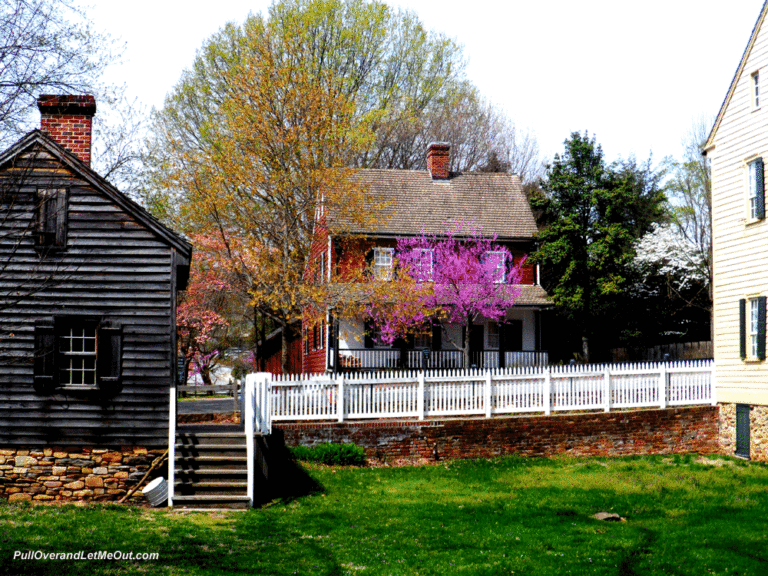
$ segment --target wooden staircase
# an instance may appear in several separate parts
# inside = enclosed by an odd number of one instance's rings
[[[247,457],[246,438],[244,432],[234,427],[219,426],[220,431],[212,431],[210,426],[198,431],[192,431],[188,428],[179,428],[176,432],[174,475],[175,493],[172,504],[177,508],[217,509],[222,508],[247,508],[249,504],[247,493]]]

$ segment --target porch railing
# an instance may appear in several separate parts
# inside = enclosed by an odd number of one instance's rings
[[[339,350],[339,371],[345,372],[381,370],[391,369],[410,370],[458,369],[470,368],[481,369],[493,369],[507,367],[547,366],[549,358],[547,351],[506,351],[502,353],[497,350],[470,351],[470,365],[465,368],[463,352],[454,350],[442,350],[383,348],[377,349],[355,348]]]

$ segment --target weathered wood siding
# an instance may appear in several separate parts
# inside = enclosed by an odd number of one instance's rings
[[[740,339],[739,299],[768,295],[768,219],[750,221],[749,214],[747,162],[759,156],[768,162],[768,30],[764,26],[758,33],[734,88],[714,137],[714,148],[708,151],[712,164],[713,206],[713,245],[714,280],[713,293],[714,317],[714,353],[717,370],[717,400],[724,403],[768,404],[768,363],[764,361],[745,361],[740,358]],[[752,105],[751,74],[760,72],[761,106],[755,109]]]
[[[111,200],[107,195],[72,173],[46,151],[33,160],[33,169],[24,174],[18,192],[7,197],[0,223],[0,263],[10,262],[0,275],[0,332],[0,444],[73,446],[80,445],[115,445],[154,446],[167,444],[169,388],[173,381],[175,350],[175,300],[174,248]],[[122,390],[112,398],[100,392],[61,392],[40,395],[33,390],[34,321],[61,315],[91,315],[118,322],[122,327]],[[26,233],[17,246],[9,227],[20,233],[30,228],[35,208],[35,192],[38,187],[68,187],[68,247],[60,254],[41,257],[31,233]],[[19,171],[0,171],[0,178],[19,177]],[[6,297],[21,285],[20,299]]]

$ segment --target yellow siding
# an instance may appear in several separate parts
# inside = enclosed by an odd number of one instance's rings
[[[745,362],[740,359],[739,340],[739,299],[754,296],[768,296],[768,219],[755,222],[748,222],[747,178],[746,160],[762,155],[768,172],[768,27],[760,30],[713,139],[714,148],[709,153],[712,163],[713,196],[714,328],[715,359],[717,370],[717,402],[768,405],[768,362]],[[751,73],[760,70],[761,104],[760,109],[752,110]]]

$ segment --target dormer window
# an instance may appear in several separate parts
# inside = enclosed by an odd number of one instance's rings
[[[394,248],[375,247],[374,250],[373,266],[374,278],[380,280],[388,280],[392,278],[393,256]]]
[[[68,194],[66,188],[56,188],[52,189],[37,189],[37,215],[36,228],[38,245],[49,247],[62,248],[66,247],[67,231]]]

